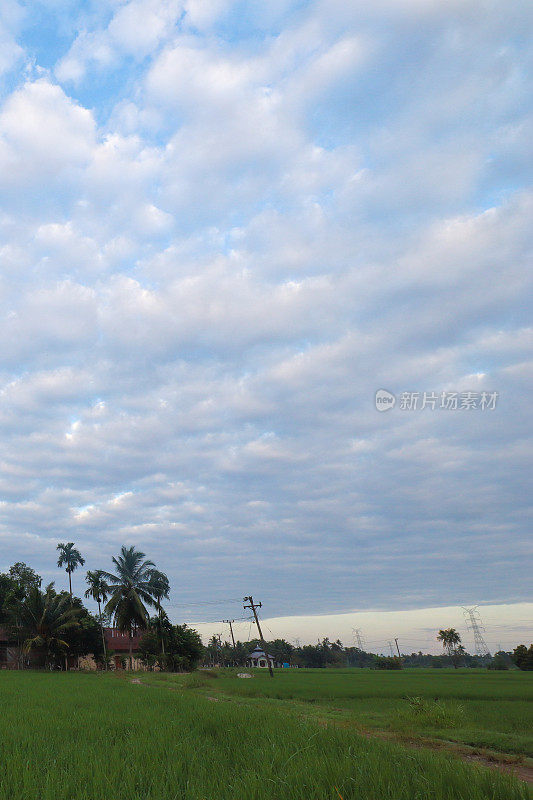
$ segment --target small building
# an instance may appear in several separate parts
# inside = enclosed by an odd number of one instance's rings
[[[44,650],[38,647],[26,653],[22,642],[17,642],[16,638],[5,628],[0,627],[0,669],[44,668],[46,661]],[[139,650],[140,642],[144,631],[136,630],[131,638],[129,634],[122,632],[116,628],[104,628],[104,634],[108,653],[113,652],[112,669],[130,669],[130,646],[131,646],[134,670],[140,670],[145,669],[140,656]],[[97,669],[96,662],[91,655],[79,657],[69,656],[67,651],[68,668]]]
[[[253,652],[247,657],[247,666],[251,668],[257,667],[258,668],[268,668],[269,662],[271,667],[279,666],[274,657],[269,654],[267,654],[257,645]]]
[[[113,652],[113,666],[117,669],[123,668],[130,669],[130,661],[129,654],[131,645],[133,660],[133,670],[139,670],[143,669],[143,665],[139,655],[139,645],[144,631],[140,630],[136,630],[131,638],[128,632],[123,632],[116,628],[104,628],[104,633],[107,650]]]

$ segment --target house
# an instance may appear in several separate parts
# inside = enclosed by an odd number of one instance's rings
[[[268,668],[267,655],[258,645],[247,658],[247,666],[253,668],[255,667],[260,668]],[[268,659],[271,667],[281,666],[274,658],[272,655],[268,654]]]
[[[130,645],[131,644],[133,659],[133,670],[145,669],[139,657],[139,645],[144,631],[137,630],[130,639],[129,633],[122,632],[117,628],[104,628],[104,635],[108,652],[113,651],[113,664],[116,669],[124,667],[129,669],[130,665],[129,661]]]
[[[145,669],[139,656],[139,646],[143,631],[136,631],[131,639],[129,633],[124,633],[115,628],[104,628],[104,633],[107,650],[113,654],[112,665],[115,669],[130,668],[130,644],[131,644],[134,670]],[[0,628],[0,669],[41,668],[45,665],[44,653],[40,650],[33,650],[28,653],[23,648],[14,638],[10,637],[7,630]],[[96,664],[91,656],[83,657],[79,660],[73,656],[68,658],[68,668],[96,669]]]

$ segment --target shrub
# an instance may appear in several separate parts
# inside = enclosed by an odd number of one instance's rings
[[[398,670],[402,669],[402,665],[399,658],[393,657],[383,657],[377,657],[375,661],[375,668],[382,670]]]
[[[419,726],[435,728],[454,728],[461,724],[464,718],[464,708],[460,705],[437,700],[431,700],[417,696],[411,697],[409,696],[405,698],[408,705],[398,710],[398,717],[402,722]]]
[[[202,688],[209,685],[209,678],[202,673],[198,672],[193,672],[195,673],[188,674],[183,681],[183,685],[185,688],[192,689]]]

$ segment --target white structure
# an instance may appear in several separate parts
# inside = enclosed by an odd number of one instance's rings
[[[268,668],[267,655],[258,645],[254,650],[248,657],[247,662],[247,666],[252,667],[264,668]],[[268,653],[268,659],[272,668],[276,666],[276,664],[273,657]]]

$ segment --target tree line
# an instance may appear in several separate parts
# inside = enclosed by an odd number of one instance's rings
[[[132,547],[122,547],[118,556],[112,558],[113,571],[99,570],[87,571],[85,597],[93,599],[98,607],[98,616],[91,614],[72,590],[72,574],[86,562],[73,542],[58,544],[58,566],[64,568],[68,577],[68,590],[57,591],[53,582],[42,588],[42,579],[32,568],[21,562],[16,563],[5,573],[0,573],[0,625],[7,631],[8,639],[16,644],[20,667],[30,664],[30,654],[41,655],[46,667],[66,667],[70,661],[91,654],[98,665],[108,668],[114,654],[107,649],[104,626],[110,625],[129,636],[129,663],[133,668],[133,641],[137,633],[144,632],[140,643],[144,646],[156,638],[159,666],[169,669],[192,669],[203,659],[204,648],[199,634],[185,625],[171,625],[161,601],[169,597],[169,580],[144,553]]]
[[[205,648],[198,632],[185,625],[171,624],[162,602],[169,598],[170,586],[168,578],[144,553],[132,547],[122,547],[118,556],[112,558],[113,571],[89,570],[85,576],[85,598],[91,598],[98,606],[98,615],[90,614],[81,599],[73,594],[72,574],[86,562],[73,542],[57,544],[58,566],[65,569],[68,579],[68,590],[57,591],[53,582],[42,588],[42,579],[32,568],[21,562],[16,563],[5,573],[0,573],[0,626],[6,630],[10,641],[16,643],[20,667],[28,665],[30,653],[40,654],[46,667],[66,667],[69,662],[91,654],[99,666],[108,668],[114,655],[107,647],[104,627],[110,625],[129,636],[129,663],[132,668],[134,636],[139,635],[135,653],[147,667],[174,671],[194,669],[199,663],[222,666],[244,666],[259,640],[231,644],[213,636]],[[281,638],[266,643],[268,653],[277,662],[297,667],[317,668],[348,667],[391,669],[420,666],[437,668],[449,666],[486,667],[493,669],[507,669],[513,665],[523,670],[533,670],[533,646],[520,645],[512,652],[498,652],[492,659],[467,654],[456,629],[440,629],[437,638],[444,648],[441,656],[419,653],[403,654],[399,657],[386,657],[367,652],[357,647],[347,647],[339,640],[331,641],[326,637],[314,645],[295,646]]]
[[[533,645],[528,649],[523,645],[518,646],[513,652],[497,652],[494,657],[482,657],[468,654],[461,642],[461,637],[454,628],[440,630],[437,639],[444,646],[442,655],[425,654],[420,651],[393,657],[374,654],[353,646],[344,646],[340,640],[331,641],[327,637],[315,644],[295,646],[284,639],[277,639],[266,642],[267,653],[277,662],[305,668],[336,668],[349,667],[394,670],[410,667],[429,667],[433,668],[458,667],[501,669],[508,669],[516,665],[519,669],[533,669]],[[227,641],[221,642],[217,636],[212,636],[206,648],[205,660],[209,665],[232,666],[244,666],[252,650],[261,643],[257,638],[245,643],[237,641],[234,646]]]

